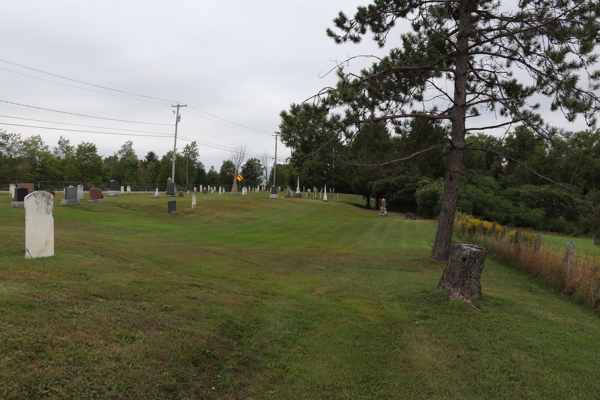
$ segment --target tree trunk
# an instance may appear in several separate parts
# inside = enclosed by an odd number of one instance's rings
[[[481,288],[480,279],[487,253],[485,249],[472,244],[458,244],[456,243],[452,245],[452,252],[443,273],[439,284],[436,290],[448,290],[450,293],[450,299],[464,301],[472,305],[471,301],[481,295]]]
[[[457,44],[454,101],[452,115],[452,130],[451,147],[444,189],[444,194],[437,232],[430,259],[445,261],[448,259],[451,250],[453,225],[456,206],[465,137],[466,101],[467,97],[469,44],[467,35],[460,35]],[[459,8],[459,30],[467,32],[469,25],[469,0],[461,0]]]

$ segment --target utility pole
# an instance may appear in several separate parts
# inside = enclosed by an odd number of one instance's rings
[[[275,157],[273,173],[274,173],[273,184],[271,190],[270,198],[278,198],[278,194],[276,184],[276,175],[277,155],[277,148],[278,136],[280,132],[275,132],[275,135],[271,135],[275,137]]]
[[[179,123],[181,118],[179,114],[179,108],[181,107],[185,107],[188,105],[180,105],[179,103],[176,105],[172,105],[172,107],[176,107],[177,108],[176,117],[175,132],[174,141],[174,147],[172,157],[172,181],[174,185],[175,183],[175,169],[176,153],[177,131],[178,127],[178,123]]]

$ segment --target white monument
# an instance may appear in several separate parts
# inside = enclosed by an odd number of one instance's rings
[[[54,230],[53,207],[53,200],[54,196],[49,192],[45,191],[36,191],[26,196],[24,201],[25,215],[25,258],[36,258],[54,256]]]
[[[130,185],[127,185],[127,194],[130,194],[128,195],[132,194],[131,188]]]
[[[195,209],[196,207],[196,194],[194,194],[196,193],[192,194],[192,209]]]
[[[79,200],[83,200],[84,198],[84,186],[82,185],[78,185],[77,188],[77,199]]]
[[[10,184],[9,187],[9,192],[10,196],[13,200],[15,199],[15,195],[16,185],[14,184]]]
[[[324,191],[323,202],[328,202],[327,193],[326,185],[325,184]]]
[[[124,193],[124,186],[121,186],[120,192],[122,196]]]
[[[153,197],[156,198],[160,198],[159,190],[160,189],[156,188],[156,191]]]

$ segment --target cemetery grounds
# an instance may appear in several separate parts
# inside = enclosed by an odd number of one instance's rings
[[[342,194],[340,203],[295,198],[270,200],[265,192],[259,195],[197,195],[197,209],[191,210],[191,196],[154,199],[151,194],[137,194],[105,199],[105,203],[63,207],[55,200],[55,257],[31,260],[24,259],[24,209],[12,208],[7,194],[0,204],[0,400],[9,399],[465,399],[599,399],[600,387],[600,316],[488,256],[482,276],[483,296],[475,301],[482,313],[461,302],[449,302],[445,292],[434,292],[445,264],[428,260],[437,222],[429,220],[406,221],[398,212],[381,219],[377,210],[367,210],[351,205],[361,198]],[[167,215],[167,200],[177,200],[178,215]]]

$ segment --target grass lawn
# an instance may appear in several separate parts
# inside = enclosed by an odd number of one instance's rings
[[[341,204],[307,199],[268,199],[266,195],[198,195],[198,209],[191,210],[191,195],[177,199],[179,214],[167,215],[167,198],[153,199],[151,193],[105,199],[107,203],[62,207],[55,201],[55,257],[32,260],[24,259],[24,209],[11,208],[8,194],[0,203],[0,399],[421,399],[598,399],[600,391],[600,316],[550,292],[532,279],[488,258],[482,280],[484,296],[475,303],[485,311],[479,312],[460,302],[448,302],[446,293],[434,291],[445,265],[427,260],[437,223],[427,220],[408,221],[394,212],[387,218],[344,202],[349,196],[341,194]]]

